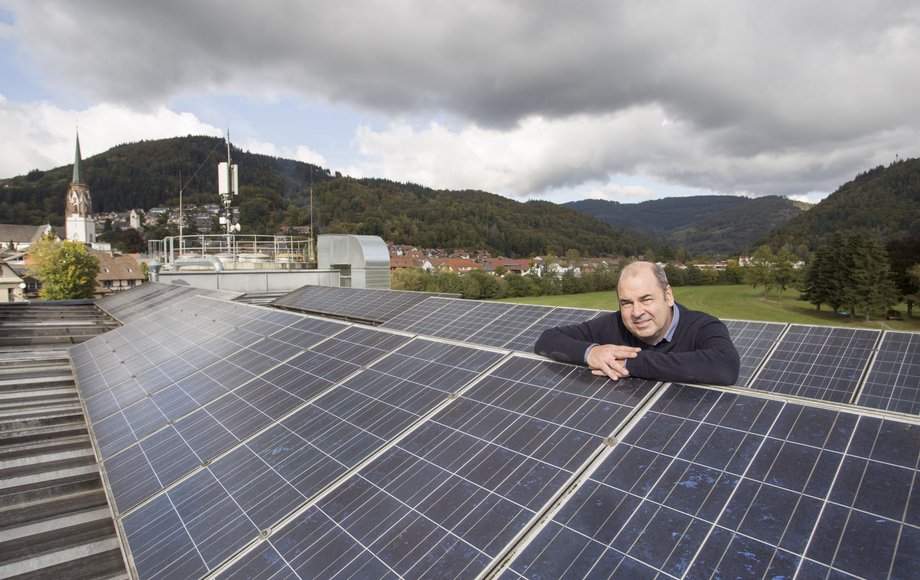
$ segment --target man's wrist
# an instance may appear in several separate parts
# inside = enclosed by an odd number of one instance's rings
[[[588,365],[588,359],[590,351],[596,346],[598,346],[598,343],[591,343],[586,349],[584,355],[584,364]]]

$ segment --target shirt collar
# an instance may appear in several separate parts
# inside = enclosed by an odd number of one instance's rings
[[[679,320],[679,309],[676,303],[672,306],[672,319],[670,325],[666,334],[657,344],[659,344],[664,341],[671,342],[675,333]]]

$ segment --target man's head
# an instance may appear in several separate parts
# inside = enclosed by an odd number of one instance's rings
[[[621,317],[628,330],[639,339],[648,344],[655,344],[667,334],[672,318],[673,294],[663,268],[651,262],[633,262],[621,270],[617,288]]]

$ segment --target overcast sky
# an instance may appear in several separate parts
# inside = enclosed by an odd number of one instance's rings
[[[815,202],[870,167],[920,155],[920,7],[916,1],[831,0],[827,1],[483,0],[344,0],[299,2],[294,0],[0,0],[0,179],[71,163],[77,125],[85,158],[122,143],[191,134],[229,135],[241,149],[307,161],[347,175],[415,182],[438,189],[479,189],[519,199],[544,199],[557,202],[599,197],[629,203],[677,195],[707,194],[784,195]]]

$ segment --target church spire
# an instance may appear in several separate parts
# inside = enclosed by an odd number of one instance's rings
[[[81,175],[82,171],[82,163],[79,139],[79,135],[77,131],[76,139],[75,158],[74,163],[73,176],[72,183],[82,183]]]

